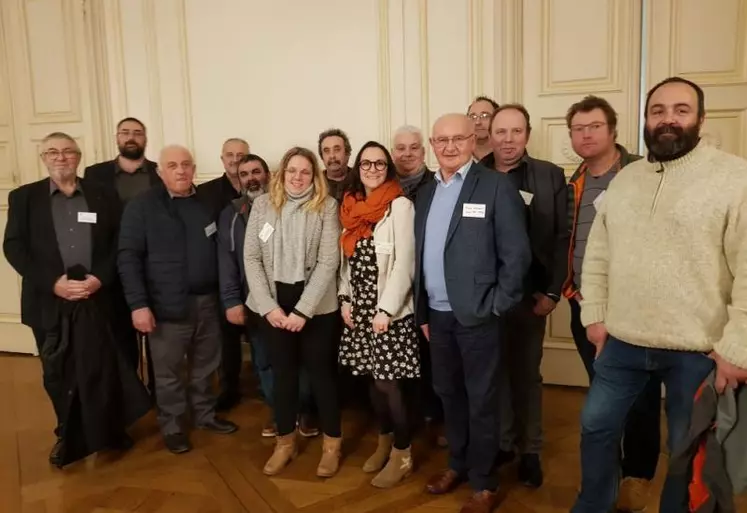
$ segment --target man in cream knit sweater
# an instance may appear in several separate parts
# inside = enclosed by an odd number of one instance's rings
[[[634,402],[652,376],[659,377],[665,385],[670,451],[685,439],[688,431],[694,394],[716,364],[720,389],[747,381],[747,161],[706,145],[699,136],[705,112],[703,91],[695,83],[672,77],[655,86],[647,95],[644,136],[650,158],[630,164],[611,184],[599,208],[590,234],[582,272],[582,320],[590,340],[597,347],[596,372],[582,415],[582,488],[572,513],[606,513],[615,505],[618,476],[618,452],[625,419]],[[678,513],[688,510],[688,481],[668,478],[661,496],[660,513]]]

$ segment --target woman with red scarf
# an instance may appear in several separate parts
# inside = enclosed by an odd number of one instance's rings
[[[420,377],[418,341],[414,317],[412,285],[414,274],[414,206],[404,195],[396,176],[395,166],[387,149],[372,140],[364,145],[356,158],[348,186],[342,202],[340,215],[343,232],[341,236],[342,260],[339,293],[342,315],[345,325],[339,352],[340,363],[350,368],[353,374],[372,376],[371,397],[381,425],[378,447],[362,468],[367,472],[378,472],[371,484],[382,489],[392,487],[411,473],[413,466],[410,448],[410,431],[407,411],[401,387],[401,380]]]

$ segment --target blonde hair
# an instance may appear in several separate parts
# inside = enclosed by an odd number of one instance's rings
[[[313,177],[314,194],[312,198],[305,204],[304,208],[311,211],[321,212],[329,192],[327,181],[319,164],[314,153],[309,149],[301,147],[293,147],[285,153],[281,160],[277,170],[271,176],[269,190],[269,194],[270,202],[279,213],[287,199],[285,187],[285,175],[286,169],[291,158],[298,156],[305,158],[311,164]]]

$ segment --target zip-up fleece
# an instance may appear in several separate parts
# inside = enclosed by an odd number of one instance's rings
[[[578,291],[575,285],[574,278],[574,257],[576,233],[577,224],[581,201],[584,190],[587,173],[586,174],[587,166],[583,162],[577,169],[571,177],[567,186],[568,192],[568,226],[570,233],[570,237],[567,268],[567,277],[563,285],[562,294],[569,299],[574,297]],[[620,156],[616,166],[618,170],[642,158],[640,155],[629,153],[621,144],[616,144]]]
[[[684,157],[669,162],[653,163],[642,160],[632,163],[612,181],[600,206],[588,240],[582,274],[581,320],[584,326],[604,321],[610,334],[631,344],[648,347],[687,351],[708,352],[714,350],[731,363],[747,370],[747,161],[701,143]]]

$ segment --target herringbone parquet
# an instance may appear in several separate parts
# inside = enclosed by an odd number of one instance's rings
[[[200,432],[191,437],[196,450],[177,457],[165,451],[152,414],[133,429],[137,447],[125,454],[101,454],[61,471],[49,467],[47,457],[52,441],[53,413],[42,388],[38,360],[30,357],[0,356],[0,512],[5,513],[308,513],[440,513],[458,510],[470,493],[466,486],[445,497],[431,497],[422,490],[427,477],[445,463],[445,451],[430,450],[422,439],[417,440],[414,449],[419,470],[404,483],[392,490],[378,491],[367,484],[370,477],[359,469],[375,445],[376,430],[361,413],[349,413],[345,419],[345,461],[339,474],[328,481],[313,476],[320,453],[320,439],[306,441],[301,455],[280,477],[268,479],[260,471],[272,448],[272,440],[261,439],[258,434],[266,411],[258,400],[246,400],[229,417],[242,427],[234,436],[222,437]],[[540,490],[528,490],[518,485],[513,477],[516,468],[509,467],[503,471],[503,501],[497,511],[505,513],[554,513],[567,512],[574,498],[579,476],[578,449],[578,420],[584,391],[548,386],[545,396],[546,449],[544,460],[546,483]],[[662,464],[657,481],[657,490],[661,483]],[[741,506],[747,511],[747,501],[742,501]],[[652,498],[650,511],[656,511]]]

